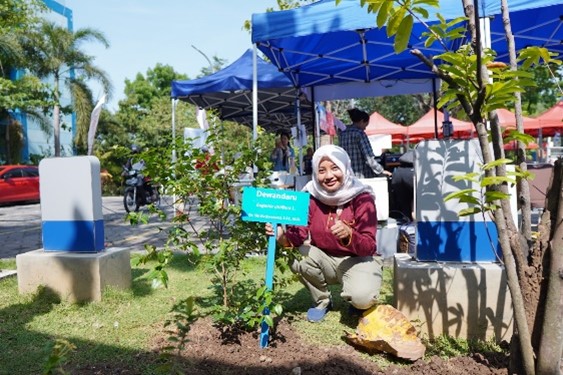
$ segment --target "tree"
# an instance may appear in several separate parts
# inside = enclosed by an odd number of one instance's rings
[[[422,94],[418,95],[401,95],[381,97],[371,98],[365,98],[358,100],[358,105],[369,113],[377,112],[390,121],[400,124],[406,125],[414,123],[432,107],[432,97],[427,94]]]
[[[171,66],[158,63],[154,68],[147,70],[146,75],[138,72],[134,80],[125,80],[125,98],[119,102],[119,108],[115,118],[123,125],[128,136],[128,144],[134,143],[144,147],[156,147],[162,145],[171,135],[171,84],[173,80],[186,79],[186,75],[176,72]],[[195,107],[181,103],[177,109],[177,123],[185,126],[190,125],[190,127],[197,126],[195,119]]]
[[[530,199],[524,153],[526,137],[523,132],[520,92],[527,86],[533,85],[530,74],[525,71],[535,61],[559,64],[545,48],[531,47],[523,50],[518,58],[524,62],[519,70],[510,23],[507,0],[502,0],[503,21],[510,54],[510,66],[494,61],[494,52],[482,49],[477,9],[472,0],[461,0],[471,36],[471,44],[463,46],[456,51],[446,51],[433,59],[443,59],[444,63],[438,66],[434,61],[417,50],[410,50],[445,82],[438,106],[460,105],[476,128],[485,164],[483,168],[484,176],[480,183],[485,187],[486,201],[473,208],[474,213],[486,210],[493,213],[498,232],[509,288],[512,298],[515,320],[515,333],[513,337],[512,364],[521,359],[522,367],[513,364],[510,373],[521,372],[527,374],[554,374],[560,372],[559,366],[563,344],[563,331],[561,317],[563,299],[561,294],[563,280],[560,276],[563,265],[563,192],[562,185],[563,167],[560,159],[555,165],[551,188],[548,193],[547,207],[541,221],[541,238],[535,241],[531,235],[531,222]],[[378,25],[386,24],[388,35],[395,36],[395,49],[399,52],[406,49],[414,18],[423,19],[427,14],[421,5],[438,6],[438,2],[433,0],[417,2],[417,7],[411,7],[411,2],[396,0],[391,4],[386,0],[370,0],[368,10],[377,14]],[[507,172],[503,146],[503,136],[495,110],[499,108],[506,108],[508,102],[515,105],[518,130],[510,135],[519,145],[517,156],[518,173],[512,175]],[[462,19],[449,21],[440,18],[440,24],[429,27],[427,37],[432,41],[458,37],[460,30],[456,29]],[[517,228],[511,213],[507,185],[514,182],[518,183],[522,215],[522,234]],[[490,133],[486,126],[486,119],[490,120]]]
[[[220,58],[215,55],[212,58],[211,65],[208,67],[204,67],[202,68],[200,73],[198,76],[198,78],[206,76],[220,70],[227,62],[227,60]]]
[[[83,42],[96,41],[102,43],[106,48],[110,46],[104,35],[99,31],[89,28],[83,28],[74,32],[48,21],[43,21],[26,36],[24,45],[25,53],[31,64],[30,70],[40,77],[52,80],[52,95],[54,103],[52,116],[53,120],[54,142],[55,156],[60,156],[60,119],[61,113],[77,112],[77,125],[83,127],[89,124],[88,118],[93,107],[91,90],[86,83],[90,80],[94,80],[100,82],[106,94],[111,98],[112,86],[106,73],[94,64],[94,58],[80,49]],[[73,102],[68,108],[61,105],[62,89],[67,89],[70,93]]]
[[[529,115],[539,112],[542,112],[550,108],[560,99],[562,90],[559,83],[563,80],[563,71],[555,64],[547,64],[530,67],[530,71],[535,75],[533,79],[536,84],[535,86],[525,87],[525,91],[522,97],[524,112]]]
[[[26,63],[21,42],[22,38],[38,20],[37,15],[44,7],[43,2],[35,0],[27,1],[10,0],[0,3],[0,122],[4,124],[5,131],[0,140],[0,144],[4,143],[5,159],[8,163],[18,162],[21,149],[23,145],[23,134],[21,124],[13,118],[12,111],[17,109],[41,120],[41,110],[49,103],[46,88],[37,77],[28,74],[20,76],[13,74],[16,70],[22,70],[26,68]],[[40,120],[39,125],[44,124]]]
[[[32,25],[37,22],[37,13],[46,7],[42,1],[36,0],[29,1],[19,0],[4,0],[0,5],[0,73],[3,78],[9,73],[9,68],[15,66],[21,66],[24,62],[22,49],[20,43],[19,37],[29,30]],[[5,66],[7,61],[10,65]]]

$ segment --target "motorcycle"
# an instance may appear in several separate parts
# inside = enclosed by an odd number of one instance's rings
[[[123,166],[123,176],[125,177],[124,206],[126,212],[139,211],[140,207],[153,203],[157,205],[160,203],[160,197],[158,187],[152,185],[150,178],[141,173],[144,168],[144,162],[138,162],[133,164],[132,164],[130,168]]]

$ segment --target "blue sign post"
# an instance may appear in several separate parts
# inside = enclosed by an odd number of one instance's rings
[[[274,229],[274,235],[269,238],[268,245],[266,266],[265,283],[268,290],[273,289],[273,280],[275,260],[276,240],[276,229],[278,224],[307,225],[309,202],[309,193],[281,190],[248,187],[244,187],[242,197],[242,220],[245,221],[271,223]],[[261,324],[260,347],[264,348],[268,346],[269,336],[269,327],[263,319]],[[268,316],[269,310],[265,309],[264,314]]]

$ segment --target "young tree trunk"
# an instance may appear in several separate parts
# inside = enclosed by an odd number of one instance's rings
[[[529,317],[533,315],[534,321],[529,324],[532,329],[532,343],[536,358],[535,371],[537,375],[560,374],[560,363],[563,347],[563,242],[563,160],[558,160],[555,164],[554,171],[547,192],[545,208],[538,227],[539,236],[530,254],[525,272],[526,278],[520,281],[527,284],[527,288],[523,288],[524,298]],[[509,374],[518,373],[522,367],[522,360],[519,348],[519,337],[516,333],[513,338]]]
[[[503,200],[494,212],[495,222],[497,227],[499,243],[501,247],[507,279],[508,287],[511,293],[515,322],[515,329],[521,338],[519,348],[522,355],[523,374],[534,375],[534,355],[524,300],[519,280],[523,274],[521,270],[524,262],[521,247],[520,237],[511,213],[509,202]],[[504,158],[504,151],[502,147],[502,135],[495,112],[490,114],[492,143],[489,143],[484,122],[480,115],[482,102],[485,98],[485,84],[489,79],[489,75],[485,66],[481,63],[482,49],[482,40],[480,31],[478,10],[473,0],[462,0],[465,13],[468,18],[472,39],[472,46],[477,59],[477,69],[478,96],[471,106],[471,113],[468,114],[477,128],[479,140],[483,155],[484,163],[489,163]],[[506,176],[506,168],[502,165],[494,169],[485,170],[486,176],[490,177],[495,175]],[[491,186],[486,189],[500,190],[507,194],[507,186]],[[509,19],[503,19],[505,25],[510,24]],[[489,150],[491,144],[493,148],[493,156]],[[507,12],[506,2],[505,7]]]
[[[57,103],[54,107],[53,112],[54,144],[54,156],[59,158],[60,154],[60,107]]]
[[[561,179],[561,160],[555,168],[546,201],[546,213],[542,218],[539,230],[541,236],[535,247],[528,251],[532,247],[530,195],[528,181],[520,178],[518,184],[519,195],[518,200],[522,218],[521,232],[524,240],[519,245],[526,251],[523,255],[531,257],[523,258],[517,265],[520,284],[524,298],[528,326],[531,330],[532,344],[536,360],[534,368],[536,375],[558,374],[561,355],[563,347],[562,315],[563,307],[561,289],[563,282],[563,262],[561,254],[563,250],[563,228],[561,222],[563,215],[563,205]],[[517,66],[514,39],[511,29],[507,0],[501,0],[505,33],[509,48],[511,69],[516,70]],[[515,101],[517,131],[523,132],[521,104],[520,94],[516,93]],[[518,141],[517,163],[523,171],[527,170],[524,145]],[[522,358],[526,369],[530,368],[529,359]],[[511,374],[522,367],[511,367]],[[512,364],[518,363],[520,358],[513,358]],[[523,339],[518,333],[515,337],[516,341]],[[522,353],[517,350],[512,355],[516,357]],[[521,342],[518,348],[523,348]]]
[[[55,104],[53,110],[53,124],[54,134],[53,132],[54,140],[54,157],[60,157],[61,150],[60,143],[60,101],[59,82],[59,78],[60,80],[59,74],[54,74],[54,86],[53,91]]]
[[[542,314],[538,310],[537,326],[533,328],[541,333],[536,344],[537,358],[536,374],[541,375],[561,374],[560,367],[563,348],[563,225],[563,159],[558,159],[555,164],[553,173],[546,199],[546,210],[542,216],[540,230],[541,236],[539,245],[542,249],[546,249],[543,261],[543,279],[540,302],[537,306],[544,306],[541,310]]]
[[[529,248],[532,244],[531,233],[531,209],[529,185],[527,179],[518,179],[517,183],[518,187],[518,204],[521,211],[521,216],[522,222],[520,230],[526,241]],[[509,52],[510,69],[514,71],[518,70],[514,38],[511,29],[507,0],[502,0],[501,2],[503,23]],[[515,115],[517,130],[519,132],[524,133],[522,113],[522,104],[520,92],[515,92]],[[527,170],[525,146],[522,142],[518,142],[517,157],[516,163],[523,172]],[[527,249],[525,249],[527,254]]]

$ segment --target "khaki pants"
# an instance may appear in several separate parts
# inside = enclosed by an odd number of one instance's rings
[[[368,309],[377,302],[382,282],[382,258],[377,256],[359,257],[333,257],[316,247],[309,245],[303,245],[299,249],[304,259],[294,262],[291,266],[292,271],[298,274],[302,283],[307,287],[311,294],[315,307],[322,308],[326,307],[330,301],[330,293],[327,285],[342,284],[342,290],[341,297],[358,309]]]

